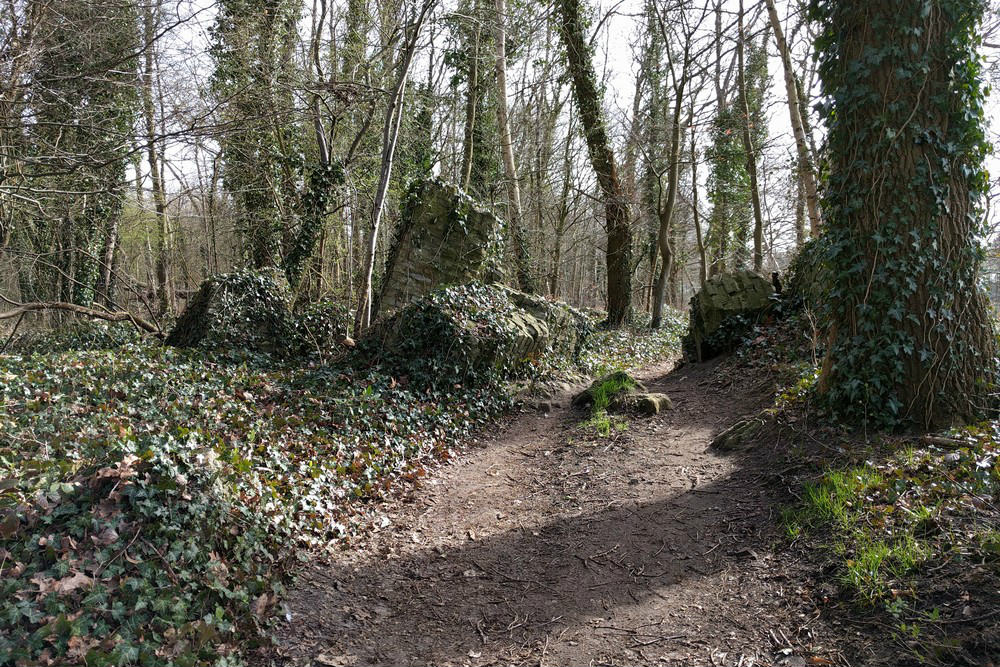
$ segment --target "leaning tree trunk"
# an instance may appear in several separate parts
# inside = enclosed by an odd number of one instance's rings
[[[800,181],[800,188],[804,189],[810,224],[810,231],[813,236],[819,235],[821,221],[820,216],[816,181],[806,136],[802,109],[789,50],[778,15],[774,0],[766,0],[768,15],[780,57],[782,61],[787,102],[798,158],[798,169],[796,174]]]
[[[517,281],[520,290],[529,293],[537,293],[537,288],[530,266],[530,256],[526,238],[517,169],[514,158],[508,113],[506,73],[506,0],[496,0],[496,22],[495,47],[496,51],[497,107],[498,127],[500,135],[500,145],[505,172],[506,185],[508,193],[508,220],[514,245]]]
[[[423,0],[419,14],[411,25],[407,26],[407,36],[401,50],[397,81],[388,101],[383,129],[381,164],[380,174],[373,207],[372,224],[366,240],[364,261],[363,278],[353,330],[356,338],[365,331],[371,323],[372,301],[372,286],[377,243],[395,155],[402,117],[402,109],[408,76],[421,30],[426,17],[436,0]]]
[[[588,40],[584,33],[584,20],[581,14],[580,0],[559,0],[557,9],[561,35],[565,43],[574,96],[580,115],[591,163],[596,173],[604,201],[608,239],[606,251],[608,325],[621,326],[631,319],[631,252],[632,240],[627,199],[619,177],[617,165],[609,138]]]
[[[874,3],[863,0],[820,1],[814,11],[822,22],[820,73],[829,100],[829,180],[824,206],[831,283],[829,344],[819,390],[840,415],[881,425],[912,423],[925,427],[941,426],[977,416],[987,406],[995,379],[995,340],[984,295],[978,285],[984,224],[981,206],[988,182],[982,165],[988,149],[983,128],[984,95],[974,48],[983,10],[981,0],[933,0],[917,3]]]

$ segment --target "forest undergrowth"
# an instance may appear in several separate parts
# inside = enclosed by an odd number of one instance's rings
[[[779,518],[791,553],[812,563],[826,603],[845,624],[869,630],[890,641],[881,643],[888,665],[904,654],[912,664],[988,664],[1000,656],[1000,421],[994,419],[933,434],[887,433],[843,426],[823,411],[814,398],[824,349],[814,332],[812,313],[803,308],[782,319],[765,320],[742,331],[737,351],[720,367],[719,381],[731,383],[737,391],[763,383],[774,386],[775,405],[756,418],[761,427],[745,447],[776,462],[773,479],[790,500]]]
[[[333,361],[279,358],[259,353],[175,349],[141,341],[117,326],[84,327],[0,357],[0,613],[0,665],[241,664],[241,654],[256,647],[265,617],[277,611],[291,565],[317,551],[346,547],[370,522],[370,507],[402,481],[421,477],[429,464],[450,458],[453,447],[517,405],[508,384],[497,382],[427,385],[411,381],[352,351]],[[579,370],[588,374],[641,366],[675,355],[685,320],[673,312],[661,330],[597,331],[578,359]],[[533,373],[552,370],[540,364]]]

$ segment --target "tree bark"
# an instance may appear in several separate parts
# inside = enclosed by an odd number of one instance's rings
[[[154,81],[154,55],[157,17],[154,12],[158,9],[158,3],[143,3],[144,51],[144,64],[142,80],[142,101],[146,135],[145,139],[148,168],[150,173],[156,223],[156,242],[155,271],[157,300],[161,315],[168,314],[174,310],[174,303],[172,291],[170,287],[170,274],[168,225],[161,159],[157,147],[157,137],[153,95]]]
[[[668,192],[666,202],[658,211],[659,223],[657,243],[662,259],[659,272],[654,289],[653,308],[650,328],[659,328],[662,323],[662,312],[668,279],[674,268],[674,249],[670,238],[679,181],[682,136],[681,131],[681,112],[688,75],[690,51],[690,41],[685,46],[681,71],[675,86],[675,95],[673,111],[673,124],[670,140],[670,159],[668,175]]]
[[[30,312],[42,312],[49,311],[66,312],[111,322],[130,321],[138,330],[148,333],[161,333],[159,327],[155,324],[125,311],[114,311],[91,308],[68,302],[34,302],[22,303],[13,301],[5,298],[0,299],[13,307],[11,310],[0,312],[0,320],[19,318]]]
[[[565,44],[574,97],[579,111],[591,163],[596,173],[604,202],[607,231],[606,261],[608,325],[613,327],[622,326],[631,320],[631,263],[632,242],[627,195],[623,190],[614,153],[610,143],[589,44],[583,30],[583,19],[581,15],[581,0],[558,0],[557,4],[562,38]]]
[[[696,234],[696,241],[699,258],[699,287],[704,287],[707,280],[707,255],[701,227],[698,197],[698,184],[696,132],[692,122],[690,151],[692,186],[692,204],[693,222]],[[692,105],[691,116],[694,119],[694,110]]]
[[[479,98],[479,64],[480,54],[481,16],[478,10],[479,2],[475,0],[472,9],[473,19],[475,23],[475,30],[471,47],[466,49],[468,62],[467,87],[463,149],[460,185],[462,189],[468,192],[471,185],[472,170],[474,151],[476,118]]]
[[[746,87],[744,54],[745,50],[744,11],[742,0],[740,0],[739,10],[738,43],[738,81],[741,110],[743,115],[742,132],[742,139],[746,155],[747,169],[750,181],[751,199],[754,217],[754,227],[753,238],[754,242],[753,261],[754,272],[761,273],[763,269],[763,224],[760,197],[757,174],[757,165],[755,149],[751,135],[750,116]]]
[[[932,429],[975,418],[995,407],[996,341],[985,294],[979,286],[984,226],[981,205],[988,183],[983,163],[987,152],[983,112],[984,94],[974,47],[984,5],[976,0],[931,0],[926,3],[872,3],[865,0],[845,0],[822,7],[826,41],[819,61],[824,92],[834,104],[828,118],[829,172],[823,233],[830,241],[829,263],[835,278],[828,347],[819,390],[842,416],[883,426],[903,423]]]

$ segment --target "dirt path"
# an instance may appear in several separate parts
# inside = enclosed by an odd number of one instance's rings
[[[707,450],[713,435],[762,406],[760,401],[728,395],[711,383],[709,367],[687,367],[668,374],[665,367],[646,374],[647,385],[672,397],[675,409],[655,418],[633,420],[627,430],[600,440],[578,426],[585,415],[568,407],[567,396],[549,415],[525,411],[484,444],[467,451],[433,474],[405,499],[386,507],[387,525],[334,563],[311,566],[287,600],[292,621],[277,625],[278,644],[272,664],[379,665],[768,665],[849,664],[837,649],[837,628],[827,627],[812,605],[810,592],[796,585],[780,555],[772,552],[773,501],[760,489],[758,469]]]

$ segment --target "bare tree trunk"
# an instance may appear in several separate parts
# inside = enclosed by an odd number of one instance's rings
[[[795,226],[796,248],[801,248],[805,241],[806,196],[804,179],[800,173],[805,167],[799,159],[796,163],[796,188],[795,211]]]
[[[692,203],[693,221],[696,234],[697,249],[699,256],[699,287],[704,287],[707,280],[707,255],[700,222],[698,195],[698,165],[695,128],[692,122],[690,152],[692,179]],[[691,115],[693,120],[694,110],[692,104]]]
[[[798,176],[801,180],[805,194],[810,224],[810,231],[813,236],[818,235],[821,223],[816,181],[805,133],[800,102],[793,68],[789,51],[778,15],[774,0],[765,0],[770,22],[782,62],[789,112],[799,163]]]
[[[570,113],[567,130],[563,159],[563,181],[558,208],[558,216],[554,239],[553,264],[550,279],[550,294],[557,298],[560,294],[560,287],[564,246],[570,211],[570,197],[573,174],[573,166],[572,143],[574,134],[573,130],[574,126],[572,113]],[[572,293],[576,274],[575,252],[572,258],[574,262],[570,286],[566,293]]]
[[[681,130],[681,111],[687,82],[691,43],[689,39],[684,47],[683,58],[680,74],[675,80],[673,119],[670,141],[670,152],[668,176],[668,192],[665,204],[658,212],[659,220],[657,243],[662,259],[660,270],[654,289],[653,308],[650,328],[659,328],[662,323],[662,311],[668,279],[674,268],[674,248],[670,238],[679,181],[680,161],[682,137]]]
[[[753,236],[754,242],[753,263],[754,271],[760,273],[763,269],[763,225],[760,196],[758,183],[756,154],[751,134],[749,109],[747,97],[744,56],[745,48],[744,13],[743,2],[740,0],[739,12],[738,53],[738,83],[741,107],[744,118],[742,136],[747,162],[746,166],[749,176],[754,219],[754,229]]]
[[[100,282],[102,294],[102,302],[109,307],[114,307],[114,266],[119,239],[120,215],[114,215],[109,222],[104,241],[101,262],[101,273]]]
[[[372,283],[378,236],[396,149],[401,121],[406,84],[422,26],[429,11],[437,0],[424,0],[419,13],[414,22],[407,27],[405,40],[400,56],[399,73],[386,110],[383,132],[383,141],[380,176],[373,206],[372,225],[368,235],[365,250],[363,281],[359,295],[359,302],[354,325],[354,334],[356,338],[369,327],[371,322],[372,292]]]
[[[534,293],[538,290],[530,269],[530,256],[525,236],[518,176],[513,153],[508,114],[506,72],[506,11],[505,0],[496,0],[496,26],[495,45],[496,49],[497,105],[498,128],[500,135],[500,145],[505,172],[509,206],[508,217],[514,244],[517,280],[519,288],[525,292]]]
[[[571,76],[574,94],[583,127],[591,163],[596,173],[604,201],[607,230],[607,243],[606,252],[608,325],[621,326],[631,320],[631,249],[632,243],[627,196],[620,181],[617,165],[608,134],[595,71],[591,59],[589,43],[583,31],[584,24],[580,9],[580,0],[558,0],[557,7],[561,28],[561,34],[566,46],[569,72]]]
[[[146,135],[146,149],[148,166],[150,173],[155,215],[157,224],[155,270],[157,298],[161,315],[172,312],[174,307],[172,291],[170,287],[170,278],[168,225],[161,159],[157,149],[157,135],[153,96],[154,80],[154,56],[158,2],[143,3],[144,49],[144,66],[142,80],[142,98]]]

